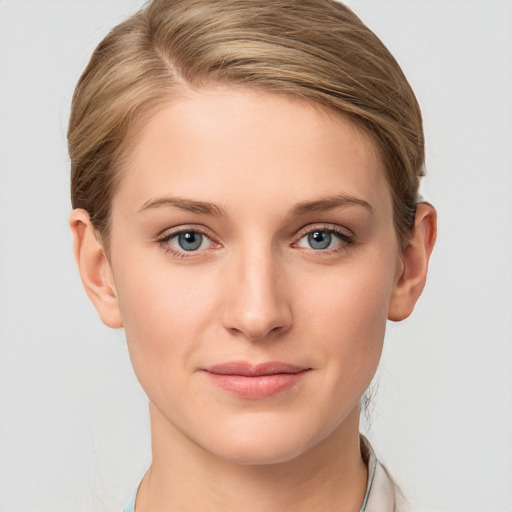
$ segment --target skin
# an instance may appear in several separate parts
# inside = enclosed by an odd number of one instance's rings
[[[178,100],[161,107],[142,129],[131,151],[112,208],[109,258],[95,235],[86,212],[75,209],[71,217],[77,259],[85,288],[106,325],[124,328],[134,370],[150,401],[154,461],[140,488],[136,511],[191,510],[359,510],[366,486],[367,471],[359,450],[359,401],[375,372],[381,353],[387,319],[400,320],[410,314],[424,286],[429,256],[435,239],[435,210],[428,204],[419,204],[414,231],[402,248],[397,241],[392,218],[392,201],[375,146],[350,121],[298,100],[262,92],[219,87],[185,92]],[[257,364],[270,361],[284,362],[306,369],[297,383],[281,392],[256,398],[243,396],[217,386],[205,368],[235,360]],[[202,243],[196,251],[182,249],[179,233],[202,233]],[[313,248],[310,233],[332,238],[327,248]]]

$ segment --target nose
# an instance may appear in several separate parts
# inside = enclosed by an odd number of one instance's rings
[[[252,341],[257,341],[274,339],[289,329],[292,324],[292,311],[286,288],[286,279],[278,257],[274,257],[271,250],[256,254],[252,253],[246,257],[240,256],[229,266],[225,300],[224,321],[224,327],[235,334],[242,335]]]

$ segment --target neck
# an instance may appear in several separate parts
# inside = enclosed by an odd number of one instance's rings
[[[356,407],[335,432],[307,451],[287,461],[270,464],[252,465],[235,463],[212,454],[185,437],[168,422],[155,407],[151,405],[152,444],[153,462],[141,485],[137,499],[137,512],[161,512],[170,510],[211,512],[225,510],[243,510],[249,512],[275,512],[285,510],[301,512],[316,510],[343,512],[357,512],[362,504],[367,482],[367,469],[361,455],[359,437],[359,411]]]

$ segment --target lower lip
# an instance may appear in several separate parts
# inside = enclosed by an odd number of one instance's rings
[[[292,389],[296,387],[304,377],[308,370],[295,373],[280,373],[276,374],[255,376],[229,375],[207,372],[206,373],[213,383],[223,389],[245,398],[264,398],[279,394]]]

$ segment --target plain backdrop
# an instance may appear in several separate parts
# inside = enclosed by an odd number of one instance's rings
[[[439,240],[432,259],[429,282],[413,316],[404,323],[389,325],[384,356],[378,375],[379,387],[372,404],[371,425],[365,428],[376,449],[418,511],[512,512],[512,1],[506,0],[354,0],[348,3],[381,38],[398,59],[415,90],[423,110],[427,140],[427,177],[422,191],[439,211]],[[131,371],[122,331],[111,331],[101,324],[81,287],[73,260],[67,222],[69,211],[69,166],[65,138],[72,89],[91,52],[107,31],[142,3],[136,0],[0,0],[0,512],[101,512],[120,510],[150,462],[147,402]]]

